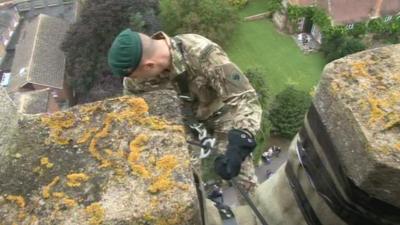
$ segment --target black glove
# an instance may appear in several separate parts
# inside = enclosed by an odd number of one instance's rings
[[[226,153],[217,157],[214,162],[214,168],[217,174],[227,181],[235,177],[239,174],[241,168],[241,164],[246,158],[253,151],[256,146],[256,142],[253,136],[248,132],[241,130],[235,129],[231,129],[228,134],[228,144]]]

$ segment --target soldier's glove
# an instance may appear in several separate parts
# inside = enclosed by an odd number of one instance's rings
[[[230,180],[238,175],[240,171],[242,162],[249,156],[256,146],[256,141],[251,133],[241,130],[235,129],[231,129],[228,134],[228,144],[226,153],[217,157],[214,162],[214,168],[217,174],[222,178],[226,180]]]

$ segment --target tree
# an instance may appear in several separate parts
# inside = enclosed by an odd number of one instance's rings
[[[305,113],[309,107],[311,102],[311,98],[309,94],[303,91],[297,90],[292,86],[289,86],[277,95],[272,104],[271,107],[269,118],[272,124],[272,131],[280,136],[288,138],[292,138],[296,134],[303,123]]]
[[[160,0],[160,14],[162,23],[165,31],[171,35],[182,33],[196,33],[204,36],[220,44],[225,43],[232,35],[232,33],[236,26],[239,20],[237,9],[233,7],[225,0],[216,1],[212,0],[193,0],[189,1],[185,0]]]
[[[65,52],[67,60],[66,64],[67,79],[78,96],[84,96],[90,89],[100,76],[110,74],[107,62],[107,53],[115,36],[122,30],[129,27],[147,33],[152,33],[160,28],[156,14],[158,7],[158,1],[154,0],[122,0],[118,1],[106,0],[93,0],[86,1],[82,9],[81,14],[77,22],[70,27],[61,49]]]
[[[322,41],[321,50],[324,54],[324,55],[328,62],[332,61],[336,59],[341,58],[347,55],[360,51],[364,50],[366,48],[364,44],[362,43],[360,39],[346,35],[339,32],[334,32],[329,35],[324,36],[323,40]]]

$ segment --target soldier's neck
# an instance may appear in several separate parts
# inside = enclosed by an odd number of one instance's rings
[[[170,69],[171,65],[171,58],[170,43],[168,43],[168,40],[164,39],[159,39],[161,40],[156,40],[155,46],[157,50],[157,56],[158,60],[161,64],[166,70]]]

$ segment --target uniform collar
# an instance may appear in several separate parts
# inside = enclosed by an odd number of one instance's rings
[[[172,65],[172,69],[168,74],[169,79],[172,80],[179,75],[185,72],[186,70],[186,65],[183,54],[182,53],[179,46],[178,45],[180,40],[174,37],[172,38],[163,32],[160,31],[152,35],[151,38],[154,39],[159,40],[164,39],[168,45],[171,55]]]

